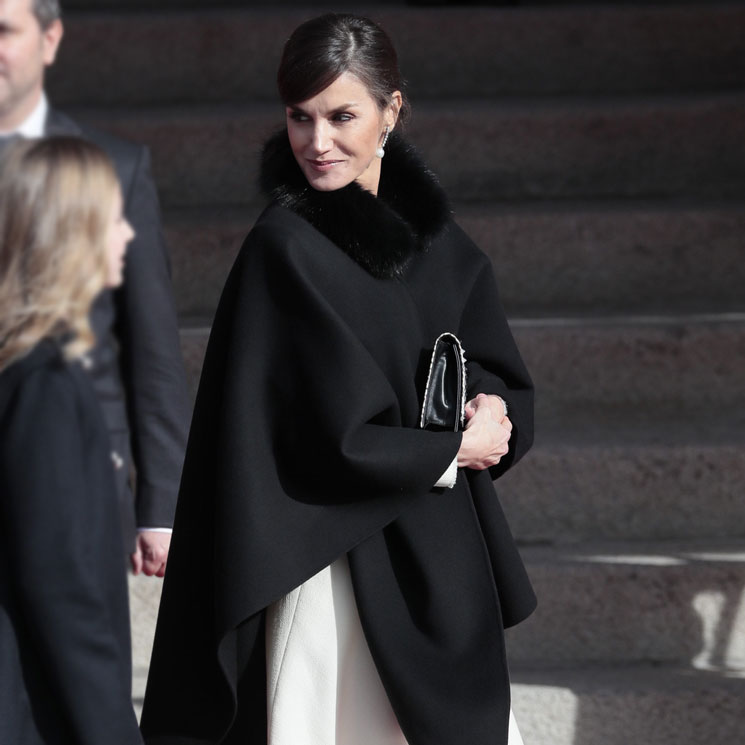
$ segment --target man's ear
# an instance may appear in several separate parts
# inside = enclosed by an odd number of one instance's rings
[[[43,57],[45,65],[49,66],[53,64],[56,58],[57,52],[64,33],[63,25],[61,19],[55,19],[42,33]]]

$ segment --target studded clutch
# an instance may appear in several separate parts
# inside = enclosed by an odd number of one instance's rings
[[[465,419],[466,387],[466,362],[463,348],[459,340],[454,334],[445,332],[436,339],[431,358],[426,384],[420,420],[420,428],[435,431],[458,431],[463,427]]]

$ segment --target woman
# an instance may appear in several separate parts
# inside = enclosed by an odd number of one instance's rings
[[[532,387],[500,308],[490,263],[452,221],[446,199],[432,175],[393,130],[406,111],[394,50],[383,31],[367,19],[333,13],[302,24],[286,43],[277,79],[286,110],[286,128],[267,143],[262,158],[262,184],[273,200],[249,234],[227,281],[212,328],[191,432],[141,725],[148,743],[228,743],[284,745],[506,744],[510,699],[502,628],[528,616],[536,601],[490,482],[523,456],[532,439]],[[468,422],[464,432],[428,432],[418,426],[432,344],[446,330],[461,338],[468,361]]]
[[[124,251],[134,233],[122,215],[122,200],[114,169],[100,149],[75,138],[20,141],[6,148],[0,166],[0,565],[0,742],[16,745],[135,745],[142,742],[131,702],[131,670],[127,586],[112,467],[106,430],[84,368],[93,340],[87,316],[93,300],[104,287],[121,284]]]

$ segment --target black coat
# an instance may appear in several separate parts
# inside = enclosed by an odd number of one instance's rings
[[[404,733],[411,745],[506,744],[509,690],[502,628],[524,619],[536,601],[490,480],[520,458],[532,441],[532,386],[501,310],[490,262],[450,219],[443,193],[409,149],[395,137],[388,145],[377,199],[354,184],[326,194],[308,188],[283,135],[265,150],[264,184],[275,198],[247,237],[224,289],[210,339],[191,432],[142,719],[146,742],[156,745],[216,742],[265,744],[264,608],[346,552],[365,637]],[[429,357],[436,336],[450,330],[462,340],[468,360],[469,398],[478,392],[497,393],[508,401],[514,428],[509,455],[490,473],[461,470],[453,491],[432,488],[459,449],[461,434],[424,432],[417,425]]]
[[[113,449],[122,457],[116,474],[125,546],[132,551],[135,527],[172,527],[189,422],[190,410],[171,283],[169,259],[162,234],[157,193],[151,176],[149,155],[146,148],[76,123],[59,111],[50,110],[45,134],[79,136],[94,142],[107,153],[115,165],[122,189],[125,213],[136,234],[127,251],[123,285],[115,291],[104,291],[92,308],[91,323],[97,342],[92,354],[94,365],[91,371],[95,388],[102,406]],[[133,451],[136,470],[136,502],[128,483]]]
[[[65,362],[54,342],[44,341],[0,374],[0,743],[12,745],[134,745],[141,742],[131,701],[131,659],[126,574],[107,434],[90,381],[78,366]]]

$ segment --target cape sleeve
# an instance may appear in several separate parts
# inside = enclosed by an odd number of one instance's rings
[[[501,304],[491,264],[486,262],[473,283],[460,320],[460,338],[464,346],[467,362],[467,396],[469,400],[479,393],[500,395],[507,402],[509,419],[514,423],[509,452],[489,472],[493,479],[497,478],[520,459],[533,444],[533,411],[534,391],[532,381],[518,350]]]
[[[262,415],[271,432],[275,454],[286,472],[303,476],[287,484],[294,497],[306,501],[357,501],[384,493],[428,490],[441,475],[459,448],[461,434],[440,435],[404,425],[398,396],[363,340],[348,321],[351,306],[356,300],[354,287],[349,287],[344,277],[334,276],[338,256],[327,262],[302,245],[303,234],[256,230],[252,243],[261,247],[248,253],[234,314],[237,319],[251,318],[251,332],[242,335],[260,354],[239,355],[231,373],[250,381],[270,377],[271,396],[262,398],[269,405]]]

